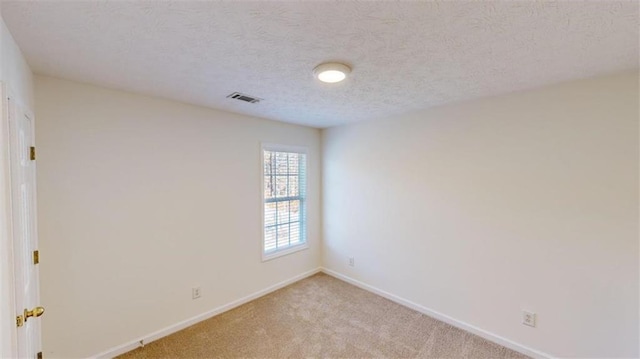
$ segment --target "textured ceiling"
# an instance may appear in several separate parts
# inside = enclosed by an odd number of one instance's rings
[[[616,1],[512,2],[508,1],[336,2],[97,1],[10,1],[2,0],[2,16],[35,72],[120,89],[163,97],[200,105],[282,121],[324,127],[397,115],[443,104],[526,89],[557,82],[637,68],[639,59],[639,5],[637,1]],[[328,60],[351,64],[353,71],[348,81],[335,85],[322,84],[312,78],[312,68]],[[235,90],[265,99],[257,105],[225,98]]]

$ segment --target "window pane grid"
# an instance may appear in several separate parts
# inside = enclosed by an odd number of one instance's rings
[[[305,211],[306,175],[305,171],[306,155],[302,153],[264,150],[263,156],[264,174],[263,180],[264,186],[264,253],[273,253],[305,242],[306,236],[306,215]]]
[[[289,221],[291,222],[286,222],[273,225],[269,225],[265,226],[265,229],[273,228],[278,226],[281,225],[288,225],[300,223],[300,221]]]

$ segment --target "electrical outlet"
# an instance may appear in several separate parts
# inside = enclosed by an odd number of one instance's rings
[[[522,324],[533,327],[536,327],[536,313],[525,311],[523,311]]]
[[[349,266],[353,266],[352,267],[355,265],[355,261],[354,257],[349,257]]]
[[[196,299],[201,297],[201,291],[200,287],[193,287],[192,290],[192,299]]]

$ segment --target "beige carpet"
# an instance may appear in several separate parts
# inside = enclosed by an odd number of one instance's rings
[[[525,356],[495,344],[334,278],[324,274],[317,274],[275,292],[123,355],[119,358],[263,358],[489,358],[527,358]]]

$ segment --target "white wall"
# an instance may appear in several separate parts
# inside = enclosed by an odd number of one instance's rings
[[[638,147],[638,73],[634,72],[554,86],[534,91],[481,100],[386,120],[323,130],[323,265],[330,269],[531,348],[562,357],[637,357],[639,344]],[[538,327],[534,329],[520,325],[522,308],[538,313]],[[355,256],[355,267],[348,267],[348,256]]]
[[[0,18],[0,81],[5,83],[16,100],[32,111],[34,107],[33,84],[33,75],[25,59],[1,17]]]
[[[3,121],[0,125],[0,143],[5,149],[0,154],[0,300],[0,357],[5,358],[13,356],[13,352],[15,340],[15,319],[16,311],[14,307],[13,279],[13,269],[9,223],[10,202],[9,166],[8,154],[5,145],[8,141],[8,132],[7,123]],[[4,84],[15,101],[30,109],[33,109],[33,92],[32,73],[21,52],[7,28],[0,14],[0,83]],[[4,107],[4,101],[0,100],[0,107]],[[3,100],[8,93],[1,93]],[[5,120],[2,113],[0,120]]]
[[[43,345],[46,357],[84,357],[93,355],[238,299],[320,266],[320,130],[285,124],[45,77],[37,76],[36,82],[38,153],[38,187],[42,301],[48,312],[43,318]],[[309,249],[266,262],[261,262],[261,142],[308,146],[308,231]],[[191,287],[201,285],[203,298],[191,300]]]

